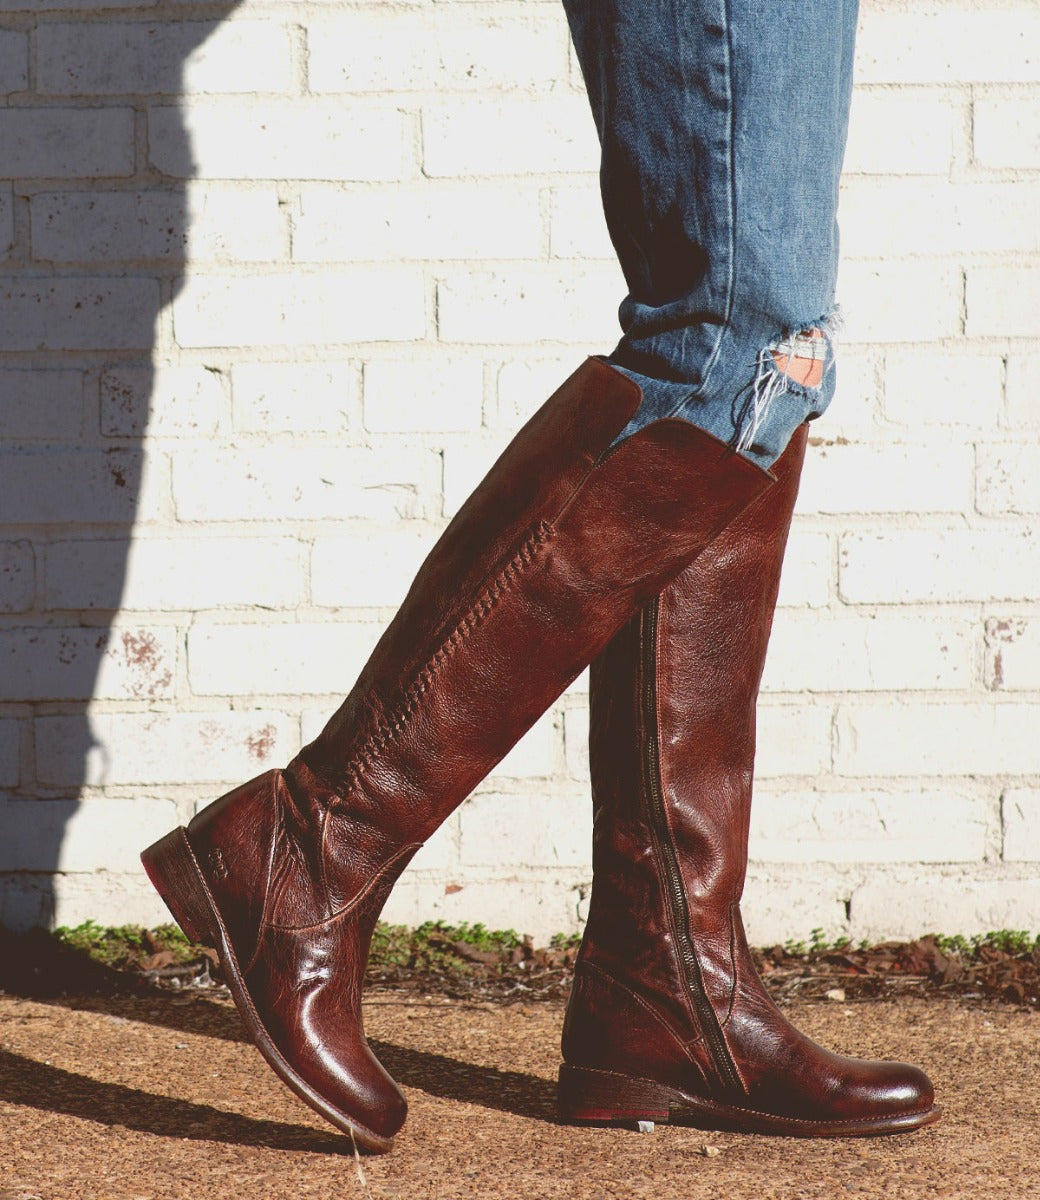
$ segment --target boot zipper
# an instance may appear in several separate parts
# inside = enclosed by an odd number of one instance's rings
[[[667,819],[660,779],[660,756],[657,719],[657,664],[656,657],[659,598],[644,607],[640,621],[640,635],[642,680],[641,695],[643,722],[643,773],[651,820],[660,853],[666,891],[670,899],[675,943],[684,970],[683,977],[714,1065],[728,1092],[744,1095],[744,1090],[725,1041],[713,1007],[706,993],[696,953],[689,932],[689,911],[681,874]]]

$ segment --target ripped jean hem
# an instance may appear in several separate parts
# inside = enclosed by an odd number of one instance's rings
[[[766,470],[780,457],[797,428],[804,422],[814,420],[826,410],[833,395],[835,370],[835,339],[840,326],[840,311],[836,308],[825,316],[793,330],[783,330],[773,341],[760,348],[748,364],[746,385],[733,396],[712,396],[688,383],[655,379],[617,363],[611,355],[608,361],[640,386],[643,399],[634,416],[614,441],[614,446],[647,425],[663,419],[684,419],[712,434]],[[791,376],[792,364],[808,360],[823,362],[823,376],[818,386],[805,385]],[[787,358],[785,370],[778,367],[777,356]]]

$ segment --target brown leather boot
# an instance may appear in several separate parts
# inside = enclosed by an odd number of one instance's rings
[[[697,555],[727,523],[772,484],[772,477],[685,421],[661,421],[611,447],[639,403],[638,387],[600,360],[588,360],[519,433],[437,542],[347,700],[318,738],[283,771],[270,771],[221,798],[142,854],[149,875],[188,937],[218,947],[231,992],[253,1040],[278,1075],[311,1106],[370,1150],[386,1150],[405,1118],[405,1099],[369,1050],[361,1025],[360,996],[371,931],[391,887],[417,849],[631,616]]]
[[[922,1071],[904,1064],[855,1060],[824,1051],[790,1025],[766,994],[748,952],[739,907],[746,869],[755,737],[755,706],[806,442],[804,426],[774,468],[778,481],[614,638],[592,666],[590,751],[594,802],[594,878],[589,915],[564,1028],[558,1107],[563,1120],[609,1123],[668,1121],[711,1128],[805,1136],[869,1135],[916,1128],[937,1119],[932,1086]]]

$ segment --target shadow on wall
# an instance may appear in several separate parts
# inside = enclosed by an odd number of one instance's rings
[[[191,148],[178,108],[185,66],[240,2],[207,3],[205,20],[192,19],[179,3],[47,13],[35,2],[22,8],[6,4],[0,19],[0,64],[9,91],[0,126],[0,435],[0,922],[16,928],[53,922],[61,888],[76,878],[53,873],[95,870],[98,862],[126,858],[134,831],[121,828],[118,800],[107,799],[105,819],[82,822],[91,833],[74,837],[74,825],[91,804],[90,788],[106,777],[87,712],[92,696],[144,707],[173,694],[176,631],[113,626],[121,601],[134,522],[161,517],[162,489],[145,460],[143,441],[152,407],[153,361],[165,353],[162,315],[181,287],[188,243],[188,182],[193,176]],[[162,162],[153,161],[153,133],[161,132]]]

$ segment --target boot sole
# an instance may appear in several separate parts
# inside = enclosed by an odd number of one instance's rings
[[[594,1069],[563,1065],[559,1071],[558,1114],[562,1122],[587,1125],[633,1125],[644,1122],[691,1126],[708,1130],[755,1133],[800,1137],[865,1137],[910,1131],[932,1123],[938,1119],[942,1110],[937,1105],[927,1110],[871,1118],[824,1120],[817,1121],[779,1116],[718,1103],[657,1082]]]
[[[347,1134],[358,1147],[383,1154],[391,1149],[394,1139],[378,1135],[330,1104],[297,1074],[273,1042],[260,1019],[250,995],[218,909],[199,869],[184,830],[181,826],[146,849],[140,856],[148,877],[187,938],[194,943],[210,946],[218,952],[227,984],[250,1038],[270,1067],[297,1096],[338,1129]]]

